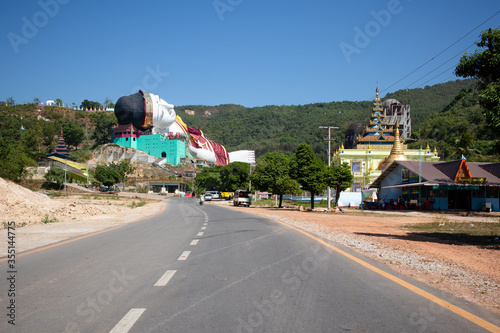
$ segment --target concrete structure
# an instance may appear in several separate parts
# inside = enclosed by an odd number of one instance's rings
[[[397,100],[393,99],[387,99],[382,104],[384,113],[387,121],[389,125],[395,125],[397,122],[399,125],[399,129],[402,135],[403,140],[409,139],[411,135],[411,126],[410,105],[405,105]]]
[[[354,178],[353,185],[349,191],[359,192],[377,178],[389,164],[387,160],[395,143],[401,146],[398,149],[404,150],[404,156],[409,160],[438,161],[439,157],[436,148],[432,149],[428,146],[424,149],[407,149],[406,145],[400,143],[404,141],[405,134],[400,135],[400,128],[411,129],[411,121],[409,118],[409,105],[406,111],[402,111],[395,106],[399,106],[404,109],[401,105],[394,102],[387,103],[385,109],[379,95],[378,87],[376,90],[376,97],[373,103],[372,113],[368,125],[364,126],[360,123],[354,124],[345,132],[345,146],[350,149],[345,149],[344,144],[333,154],[332,164],[338,166],[344,163],[348,163]],[[392,108],[394,124],[392,125],[387,121],[385,112],[392,104],[394,107]],[[405,122],[404,126],[399,125],[399,117]]]
[[[165,159],[161,162],[177,165],[185,158],[190,156],[186,143],[188,139],[187,135],[169,133],[169,135],[157,134],[150,134],[146,131],[144,132],[137,129],[131,124],[127,125],[120,125],[114,129],[112,137],[112,142],[122,147],[137,149],[144,152],[149,155],[161,159]]]

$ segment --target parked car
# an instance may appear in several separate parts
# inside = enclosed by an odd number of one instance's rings
[[[212,199],[220,199],[220,197],[219,192],[214,190],[209,190],[211,191],[207,191],[206,190],[205,195],[210,194],[212,197]]]
[[[213,197],[212,194],[208,193],[207,192],[204,196],[205,201],[212,201]]]

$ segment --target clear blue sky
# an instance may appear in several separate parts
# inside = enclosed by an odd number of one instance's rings
[[[495,16],[421,69],[394,85],[398,81],[451,45],[500,10],[500,2],[496,0],[467,1],[463,0],[430,1],[426,0],[372,1],[217,0],[82,1],[72,0],[43,0],[39,1],[1,1],[1,60],[0,101],[12,96],[17,103],[32,102],[35,96],[43,101],[59,98],[66,103],[79,105],[85,99],[101,102],[108,98],[115,102],[120,96],[134,93],[140,88],[156,94],[174,105],[198,104],[211,105],[234,103],[249,107],[268,105],[294,105],[318,102],[371,100],[378,81],[382,98],[387,92],[439,83],[455,79],[452,68],[431,81],[434,76],[457,64],[460,54],[477,39],[482,29],[500,26],[500,13]],[[418,82],[414,82],[451,58],[453,59]]]

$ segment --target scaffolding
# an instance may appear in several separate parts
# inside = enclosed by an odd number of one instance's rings
[[[385,115],[385,119],[388,123],[388,125],[395,125],[397,121],[399,124],[399,130],[404,140],[410,138],[411,134],[411,127],[410,104],[403,104],[397,100],[393,99],[388,99],[383,102],[383,110]]]

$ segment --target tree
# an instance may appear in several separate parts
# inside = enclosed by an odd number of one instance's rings
[[[326,182],[328,186],[332,187],[335,191],[335,206],[338,206],[339,198],[341,192],[352,186],[353,181],[353,177],[348,163],[344,162],[341,166],[330,166],[326,167],[325,174]]]
[[[484,114],[486,122],[496,133],[500,132],[500,80],[495,82],[490,83],[485,89],[481,90],[479,97],[480,97],[480,104],[485,110]]]
[[[112,107],[109,105],[113,104],[114,107],[114,105],[111,100],[107,97],[106,98],[103,104],[104,108]]]
[[[119,164],[111,163],[108,165],[98,165],[95,170],[94,175],[94,179],[106,186],[110,187],[118,183],[125,182],[127,175],[134,173],[134,168],[126,161],[121,161]]]
[[[115,168],[104,165],[98,165],[95,170],[94,174],[94,178],[99,182],[106,186],[110,187],[114,185],[119,182],[120,176],[119,172],[115,169]]]
[[[198,193],[200,193],[207,189],[220,189],[222,183],[221,178],[221,174],[222,166],[215,166],[211,168],[202,168],[202,172],[197,175],[194,182],[196,188]]]
[[[306,143],[301,143],[298,147],[295,155],[292,160],[291,175],[292,178],[296,179],[301,186],[303,190],[311,192],[311,208],[314,209],[314,198],[316,194],[320,194],[324,192],[326,188],[325,175],[324,176],[325,165],[323,161],[315,156],[316,155],[310,146]]]
[[[13,97],[8,97],[10,98],[7,98],[6,102],[8,106],[12,106],[15,105],[15,99],[14,101]]]
[[[49,169],[49,170],[44,176],[45,179],[50,182],[54,182],[59,185],[59,190],[61,187],[65,180],[65,174],[64,170],[58,167],[53,167]]]
[[[234,162],[224,166],[215,166],[208,168],[203,168],[201,173],[197,174],[194,184],[198,194],[206,190],[233,191],[242,188],[248,188],[249,184],[249,166],[247,163],[239,162]]]
[[[455,70],[457,76],[468,78],[476,78],[478,81],[478,87],[480,90],[480,104],[484,109],[484,113],[488,125],[499,134],[500,130],[500,29],[490,29],[483,31],[480,36],[480,41],[475,44],[480,48],[470,55],[465,54],[461,59]]]
[[[279,195],[279,208],[282,208],[282,203],[283,195],[289,193],[297,193],[300,189],[298,182],[290,177],[291,157],[286,156],[283,152],[270,152],[266,154],[258,161],[257,166],[251,178],[254,185],[257,188],[264,191],[268,191],[276,195]]]
[[[40,99],[38,97],[34,97],[33,99],[33,103],[37,105],[40,104]]]
[[[47,146],[51,146],[59,132],[60,132],[60,128],[57,127],[55,123],[51,122],[42,121],[42,129],[43,137],[42,144]]]
[[[94,119],[95,123],[95,128],[91,136],[91,137],[95,142],[94,147],[100,144],[104,144],[110,142],[111,138],[111,130],[117,123],[116,116],[112,115],[113,118],[109,117],[104,113],[97,113],[97,117]]]
[[[219,189],[220,191],[224,191],[233,192],[239,189],[247,189],[249,186],[249,176],[250,168],[248,163],[238,162],[234,162],[222,167],[220,172],[221,178],[221,183]]]
[[[62,108],[63,104],[63,101],[59,98],[58,98],[54,101],[57,106],[61,106]]]
[[[102,105],[98,102],[94,101],[90,101],[86,99],[81,103],[80,108],[84,110],[89,109],[87,110],[100,109],[102,108]]]
[[[126,181],[127,176],[133,173],[135,169],[132,166],[129,162],[123,160],[119,163],[118,164],[112,163],[108,166],[117,172],[119,177],[117,180],[117,183],[122,183]]]
[[[66,123],[65,123],[63,127],[63,133],[65,142],[68,146],[72,146],[76,148],[84,141],[85,137],[85,133],[83,129],[75,123],[70,121]]]
[[[19,182],[28,176],[28,171],[27,173],[26,167],[32,166],[36,166],[36,162],[28,156],[28,155],[20,145],[11,144],[4,149],[0,150],[0,177],[6,179],[13,180],[11,181]]]

